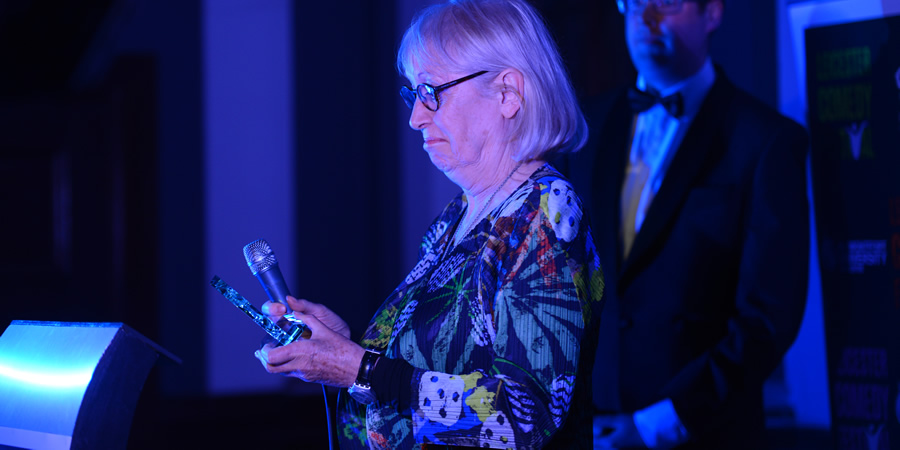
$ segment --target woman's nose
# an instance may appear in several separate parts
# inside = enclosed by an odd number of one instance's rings
[[[422,102],[417,99],[416,100],[413,105],[409,121],[410,127],[415,130],[420,130],[426,127],[430,121],[433,114],[433,112],[427,109]]]

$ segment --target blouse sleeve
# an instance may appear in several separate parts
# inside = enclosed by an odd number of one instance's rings
[[[591,312],[592,300],[599,301],[603,276],[588,270],[585,237],[580,204],[566,181],[555,178],[539,184],[511,216],[498,218],[482,259],[476,296],[484,314],[473,314],[472,320],[484,320],[494,357],[492,364],[483,370],[457,375],[419,370],[414,371],[412,382],[412,418],[416,442],[519,448],[541,448],[563,424],[572,403],[580,347]]]

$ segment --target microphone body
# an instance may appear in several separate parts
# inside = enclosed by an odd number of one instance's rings
[[[270,300],[284,304],[288,313],[292,312],[290,308],[287,304],[286,297],[290,294],[285,281],[277,263],[274,263],[269,267],[254,274],[263,287]]]

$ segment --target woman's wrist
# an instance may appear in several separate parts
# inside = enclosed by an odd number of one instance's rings
[[[415,369],[411,364],[402,359],[395,359],[382,356],[370,373],[369,378],[372,390],[380,403],[394,405],[401,414],[409,414],[412,397],[411,385]]]
[[[371,385],[371,375],[374,369],[378,364],[381,357],[380,353],[370,350],[365,350],[364,354],[359,365],[355,381],[350,387],[348,392],[351,397],[362,404],[369,404],[375,401],[376,397]]]
[[[366,350],[355,344],[349,359],[352,363],[348,364],[343,379],[343,383],[344,387],[351,387],[357,380],[360,367],[366,354]]]

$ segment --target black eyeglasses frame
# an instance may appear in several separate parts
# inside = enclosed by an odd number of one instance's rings
[[[435,112],[440,108],[440,103],[439,93],[451,87],[484,74],[489,71],[480,71],[437,86],[435,86],[425,83],[417,85],[415,90],[407,86],[402,86],[400,90],[400,94],[407,106],[412,110],[417,97],[428,110]],[[426,100],[426,95],[434,99],[434,107],[432,108]]]

